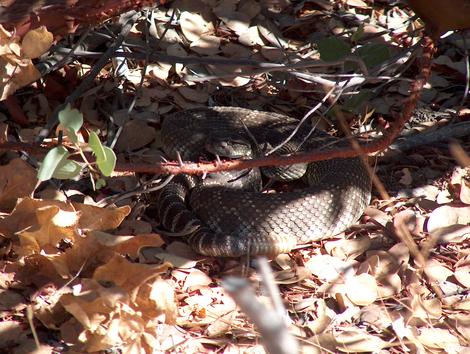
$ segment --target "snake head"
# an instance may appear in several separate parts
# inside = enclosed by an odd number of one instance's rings
[[[243,158],[249,158],[253,156],[253,151],[250,142],[244,138],[238,135],[233,135],[227,134],[229,135],[218,136],[218,135],[207,138],[205,145],[205,149],[210,153],[220,157],[228,158],[232,159]]]

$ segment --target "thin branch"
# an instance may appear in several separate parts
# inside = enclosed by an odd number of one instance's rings
[[[148,164],[120,164],[116,169],[121,171],[128,170],[139,172],[177,174],[183,173],[190,174],[200,174],[234,170],[238,170],[266,166],[279,166],[340,158],[349,158],[359,156],[361,153],[366,154],[372,154],[386,149],[397,137],[405,124],[410,118],[415,108],[421,92],[430,75],[432,60],[435,50],[434,42],[427,36],[422,42],[423,48],[423,54],[421,58],[420,68],[420,74],[412,84],[410,90],[410,96],[406,101],[401,116],[397,117],[396,121],[387,129],[381,138],[367,143],[360,144],[360,149],[356,150],[350,147],[321,150],[317,149],[312,151],[299,153],[288,156],[266,156],[254,159],[225,161],[221,163],[214,162],[200,163],[182,163],[173,162],[150,165]]]
[[[360,149],[356,150],[350,147],[332,148],[325,150],[316,149],[308,152],[297,153],[287,156],[266,156],[254,159],[242,160],[235,160],[220,162],[215,161],[194,163],[190,162],[167,162],[151,164],[117,163],[115,171],[130,171],[144,173],[181,174],[201,174],[268,166],[282,166],[299,163],[305,163],[338,158],[349,158],[359,156],[361,151],[365,154],[373,154],[387,149],[399,134],[414,110],[422,89],[430,75],[432,58],[436,48],[430,38],[426,37],[423,43],[423,54],[420,65],[420,74],[411,86],[410,96],[405,103],[401,116],[386,130],[382,137],[373,141],[359,145]],[[48,150],[36,145],[12,142],[0,143],[0,150],[26,151],[32,153],[40,154],[47,153]]]

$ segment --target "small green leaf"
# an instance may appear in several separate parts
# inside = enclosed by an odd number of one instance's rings
[[[96,157],[96,162],[100,170],[104,176],[109,176],[114,169],[116,162],[116,158],[115,154],[111,148],[102,145],[100,139],[99,141],[98,135],[94,132],[90,132],[89,139],[88,143]]]
[[[367,68],[372,68],[384,62],[390,58],[390,52],[388,47],[384,44],[377,43],[377,44],[370,43],[360,47],[355,50],[355,54],[359,56],[364,62]]]
[[[114,152],[111,148],[107,147],[103,147],[106,158],[104,160],[98,161],[97,159],[97,164],[100,170],[104,176],[110,176],[114,169],[116,164],[116,156]]]
[[[62,160],[59,164],[54,172],[53,177],[59,179],[73,179],[78,176],[79,176],[82,169],[81,165],[76,162],[72,160]]]
[[[41,181],[45,181],[51,178],[60,164],[61,164],[61,161],[65,161],[70,155],[68,151],[62,146],[60,146],[52,149],[48,152],[43,161],[39,169],[38,174],[38,179]]]
[[[97,161],[105,159],[105,155],[103,147],[100,140],[99,139],[98,135],[93,131],[89,132],[89,137],[88,144],[92,150],[96,157]]]
[[[75,109],[71,109],[70,103],[63,109],[63,110],[59,112],[58,117],[59,121],[64,128],[69,129],[75,133],[79,131],[83,124],[83,115],[79,110]]]
[[[101,178],[100,178],[96,181],[95,185],[97,190],[98,190],[106,186],[106,180]]]
[[[318,48],[320,55],[321,59],[325,61],[334,61],[342,59],[351,53],[350,47],[343,41],[335,37],[330,37],[320,40],[318,44]]]

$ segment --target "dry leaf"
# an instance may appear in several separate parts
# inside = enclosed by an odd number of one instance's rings
[[[23,38],[21,47],[23,52],[28,58],[33,59],[37,58],[43,54],[52,46],[53,40],[53,35],[47,30],[45,26],[42,26],[29,31],[28,31]]]
[[[200,37],[192,42],[190,46],[191,50],[199,54],[206,55],[214,55],[220,52],[221,50],[220,48],[221,40],[220,38],[212,35],[201,35]]]
[[[0,210],[5,211],[11,211],[19,198],[30,196],[34,190],[37,182],[36,170],[23,160],[18,158],[11,161],[6,165],[0,166]]]
[[[435,320],[439,319],[442,314],[442,305],[439,299],[424,299],[420,296],[415,296],[411,301],[410,307],[411,309],[411,314],[413,318],[420,319],[428,323],[431,319],[435,319]]]
[[[193,89],[185,86],[178,88],[178,92],[184,97],[189,100],[200,103],[205,103],[207,102],[209,98],[209,94],[205,91]]]
[[[315,255],[310,259],[306,262],[305,267],[311,271],[313,275],[317,276],[320,280],[331,281],[339,280],[345,278],[354,274],[353,266],[354,262],[350,261],[343,261],[338,258],[332,257],[328,255]]]
[[[226,26],[233,31],[239,36],[243,33],[248,30],[250,23],[250,17],[242,12],[232,11],[225,7],[218,6],[218,7],[214,9],[214,14],[225,23]]]
[[[30,58],[24,57],[22,52],[21,47],[18,43],[18,38],[13,36],[0,25],[0,43],[2,44],[0,47],[0,68],[3,68],[0,84],[0,101],[4,100],[9,96],[13,94],[16,90],[33,82],[40,78],[40,74],[33,64]]]
[[[442,244],[452,242],[458,243],[470,239],[470,226],[466,225],[455,224],[445,227],[438,228],[431,232],[432,237],[436,240],[438,244]]]
[[[169,264],[167,263],[160,265],[150,265],[134,263],[131,263],[121,256],[115,255],[108,263],[97,268],[93,275],[93,279],[99,281],[110,281],[126,290],[130,294],[137,288],[147,282],[157,277],[169,268]]]
[[[52,205],[39,208],[36,211],[36,217],[39,228],[29,231],[24,231],[18,234],[20,241],[21,248],[17,250],[19,254],[23,256],[42,251],[53,254],[57,252],[57,248],[60,241],[64,240],[73,241],[79,236],[77,227],[79,220],[79,213],[75,212],[70,212],[62,210],[57,206]]]
[[[449,269],[436,260],[434,259],[429,259],[424,267],[424,271],[431,281],[443,281],[447,279],[449,277],[453,275],[453,272]]]
[[[387,343],[377,336],[373,336],[362,330],[355,328],[350,328],[343,331],[335,333],[335,339],[337,344],[336,348],[344,352],[350,353],[355,352],[376,352],[386,347]]]
[[[353,304],[360,306],[366,306],[371,304],[377,299],[378,293],[378,289],[376,281],[373,276],[365,273],[356,276],[347,278],[345,283],[346,291],[346,296],[350,299]]]
[[[368,9],[370,8],[368,4],[365,2],[361,0],[346,0],[345,3],[350,6],[359,8],[364,9]]]
[[[197,13],[187,12],[189,11],[183,11],[180,16],[180,21],[181,29],[185,37],[191,42],[198,40],[202,35],[211,35],[214,31],[214,26],[212,22],[208,21],[201,15]]]
[[[245,31],[239,34],[239,43],[240,43],[246,46],[255,46],[258,45],[263,47],[264,43],[259,35],[258,28],[257,26],[252,26]]]
[[[470,288],[470,265],[464,265],[466,266],[458,267],[456,268],[454,274],[455,277],[459,283],[468,288]]]
[[[448,329],[432,328],[421,328],[419,334],[417,338],[425,347],[435,349],[445,349],[447,353],[457,353],[460,352],[455,350],[460,347],[459,343],[458,338],[451,334]]]
[[[439,228],[450,226],[458,223],[458,216],[456,211],[454,207],[448,206],[443,206],[434,210],[431,214],[428,220],[427,224],[427,228],[428,232],[432,232]]]
[[[341,239],[329,241],[325,242],[325,246],[324,246],[328,253],[343,260],[350,259],[354,259],[364,253],[370,247],[371,243],[371,238],[364,236],[359,236],[352,239]]]
[[[462,178],[461,183],[462,181],[461,186],[460,193],[459,198],[460,196],[460,201],[465,204],[470,205],[470,182],[467,180]]]
[[[155,139],[156,133],[156,129],[148,125],[145,121],[137,120],[129,120],[124,126],[121,134],[115,146],[115,151],[118,152],[129,151],[133,151],[143,147],[151,143]]]

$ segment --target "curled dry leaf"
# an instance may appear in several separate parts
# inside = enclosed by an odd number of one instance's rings
[[[427,229],[430,233],[439,228],[444,227],[451,225],[456,224],[458,220],[458,216],[453,207],[449,206],[443,206],[434,210],[431,214],[428,220]]]
[[[207,286],[213,282],[211,278],[201,271],[197,269],[191,269],[183,284],[182,289],[185,291],[192,291],[200,287],[202,287]]]
[[[53,35],[47,30],[45,26],[42,26],[29,31],[28,31],[23,38],[21,47],[23,52],[28,58],[33,59],[37,58],[43,54],[52,46],[53,40]]]
[[[6,212],[11,211],[19,198],[30,196],[34,190],[37,182],[36,170],[23,160],[18,158],[11,160],[8,164],[0,166],[0,210]]]
[[[222,315],[214,320],[204,331],[206,336],[210,338],[214,338],[223,337],[226,333],[230,331],[233,322],[237,314],[236,310],[229,310],[226,314]]]
[[[434,259],[429,259],[424,266],[424,271],[425,273],[431,281],[443,281],[447,279],[449,277],[453,275],[453,272],[438,261]]]
[[[449,319],[454,323],[456,328],[459,332],[464,338],[470,338],[470,318],[467,313],[457,313],[449,315]]]
[[[2,68],[2,77],[0,81],[0,101],[4,100],[11,95],[17,90],[22,87],[28,85],[40,78],[40,74],[33,64],[31,58],[25,57],[21,47],[18,43],[19,39],[8,32],[0,24],[0,42],[2,45],[0,48],[0,66]]]
[[[470,265],[463,265],[465,266],[457,267],[455,271],[454,275],[458,282],[464,286],[468,288],[470,288]]]
[[[178,92],[185,98],[192,101],[200,103],[205,103],[207,102],[209,98],[209,94],[205,91],[193,89],[185,86],[178,88]]]
[[[469,181],[466,179],[462,179],[461,181],[462,183],[461,184],[459,197],[461,202],[465,204],[470,205],[470,181]]]
[[[420,328],[417,338],[424,346],[430,349],[444,349],[448,353],[458,353],[462,349],[460,345],[457,337],[450,333],[448,329],[432,328]]]
[[[203,15],[196,13],[185,11],[180,14],[180,21],[181,29],[185,37],[191,42],[198,40],[203,34],[212,34],[214,31],[214,26],[211,21],[207,21]]]
[[[142,260],[146,263],[154,263],[158,260],[160,262],[165,262],[169,263],[173,267],[183,269],[188,269],[192,268],[197,264],[198,260],[194,258],[190,258],[172,253],[158,247],[146,247],[140,250]]]
[[[388,310],[385,306],[381,305],[374,304],[370,304],[370,305],[363,307],[360,312],[360,321],[368,323],[380,329],[384,329],[390,326],[392,322],[392,319]]]
[[[258,28],[257,26],[252,26],[245,31],[239,35],[239,43],[250,47],[258,45],[263,47],[264,43],[259,35]]]
[[[211,35],[201,35],[201,37],[196,40],[192,42],[190,46],[191,50],[199,54],[206,55],[214,55],[220,52],[220,47],[221,41],[220,37],[218,37]]]
[[[400,264],[395,256],[385,251],[375,251],[369,253],[370,255],[367,260],[360,264],[358,272],[361,273],[368,273],[372,274],[375,278],[379,279],[382,277],[398,272],[400,268]]]
[[[324,299],[315,299],[314,309],[309,310],[314,311],[316,318],[313,320],[309,321],[304,325],[307,327],[315,334],[323,333],[329,326],[332,322],[332,317],[334,317],[334,313],[329,308],[326,303]]]
[[[364,9],[369,9],[370,7],[367,3],[361,0],[346,0],[345,3],[350,6],[353,7]]]
[[[164,317],[161,322],[169,324],[175,324],[177,316],[177,306],[175,298],[175,294],[174,289],[168,281],[159,278],[154,281],[150,286],[151,290],[149,296],[148,294],[148,299],[153,301],[146,307],[158,313],[164,314]],[[147,298],[144,294],[139,294],[140,299],[139,303],[140,305],[140,310],[145,311],[148,316],[150,315],[148,311],[141,305]]]
[[[352,266],[356,263],[352,261],[343,261],[338,258],[327,255],[317,255],[312,257],[306,262],[305,267],[310,270],[312,274],[316,276],[322,280],[331,281],[339,280],[352,276],[355,272]]]
[[[350,259],[354,259],[364,253],[368,250],[371,244],[371,239],[366,236],[359,236],[352,239],[342,239],[330,241],[325,242],[325,248],[332,256],[337,257],[343,260]]]
[[[150,76],[155,78],[163,82],[168,78],[172,65],[164,63],[160,63],[156,62],[158,63],[148,65],[148,72]]]
[[[335,333],[335,340],[337,344],[336,348],[344,352],[350,353],[357,352],[376,352],[386,347],[387,343],[377,336],[371,335],[364,331],[357,328],[349,328],[343,331]]]
[[[425,299],[421,296],[414,296],[411,300],[410,306],[411,312],[411,316],[415,319],[422,320],[417,322],[419,323],[422,321],[425,323],[429,323],[430,320],[435,320],[439,319],[442,315],[442,305],[439,299]]]
[[[118,152],[129,151],[133,151],[143,147],[148,144],[152,142],[155,138],[156,132],[155,128],[148,125],[145,121],[137,120],[129,120],[123,127],[122,133],[121,133],[115,146],[115,151]]]
[[[377,299],[378,295],[378,287],[375,279],[372,275],[364,273],[357,276],[347,278],[345,283],[346,291],[346,295],[353,304],[360,306],[366,306],[371,304]]]
[[[303,267],[298,267],[294,269],[290,269],[279,271],[274,273],[275,283],[278,284],[284,284],[284,285],[297,283],[303,280],[308,278],[311,274],[309,270],[307,268]]]
[[[140,249],[144,247],[161,247],[164,243],[160,235],[151,233],[147,234],[140,234],[133,236],[123,236],[111,234],[96,230],[87,232],[88,239],[94,237],[98,243],[105,247],[109,248],[121,254],[125,254],[133,258],[137,258],[139,254]]]
[[[456,224],[445,227],[438,228],[431,232],[431,236],[435,239],[438,244],[451,243],[449,242],[460,243],[466,240],[470,239],[470,226],[466,225]]]
[[[395,229],[397,233],[402,239],[406,237],[406,233],[410,233],[412,234],[416,232],[417,228],[417,217],[414,211],[409,209],[401,211],[395,216],[393,221]]]
[[[239,36],[249,29],[250,21],[250,16],[246,14],[236,11],[231,11],[228,7],[224,6],[219,6],[214,9],[214,13],[219,19],[223,21],[228,28],[233,31]]]
[[[34,253],[39,253],[43,251],[49,254],[56,254],[59,242],[62,240],[74,241],[79,236],[77,227],[79,220],[79,213],[71,211],[72,212],[61,210],[58,206],[52,205],[43,207],[36,209],[37,228],[19,233],[20,246],[17,251],[22,257]]]
[[[107,263],[97,268],[92,278],[98,281],[112,282],[124,289],[129,293],[135,293],[134,290],[144,284],[144,283],[156,278],[161,274],[167,271],[169,267],[168,263],[161,265],[149,265],[129,262],[123,257],[119,255],[114,255]]]

